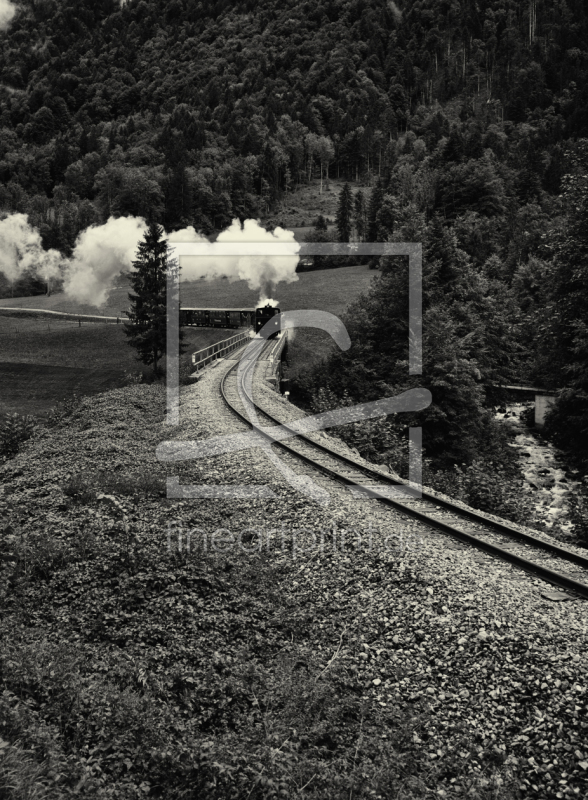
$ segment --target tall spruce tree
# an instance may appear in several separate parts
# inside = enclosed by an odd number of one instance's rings
[[[358,241],[363,241],[366,234],[366,208],[365,199],[362,191],[358,190],[354,197],[354,224]]]
[[[350,185],[345,183],[340,195],[336,218],[336,224],[339,240],[342,242],[349,242],[351,237],[352,225],[353,201]]]
[[[379,242],[381,239],[377,218],[378,213],[382,205],[385,193],[383,185],[379,178],[371,193],[368,205],[367,222],[367,236],[369,242]]]
[[[151,223],[138,247],[138,257],[133,263],[134,271],[129,275],[134,294],[129,293],[131,308],[127,313],[129,320],[124,326],[125,333],[129,338],[129,344],[137,350],[138,357],[145,365],[153,365],[154,373],[158,375],[158,365],[161,358],[166,352],[167,316],[167,276],[174,270],[179,270],[179,265],[170,255],[167,241],[163,237],[164,229],[156,223]],[[180,341],[183,333],[180,329]]]

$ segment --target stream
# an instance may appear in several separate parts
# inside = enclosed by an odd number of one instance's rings
[[[496,413],[496,418],[508,424],[515,434],[514,442],[510,445],[517,449],[520,462],[526,485],[526,489],[534,498],[537,521],[543,522],[547,530],[557,526],[566,534],[573,533],[573,526],[568,517],[570,497],[582,483],[578,470],[567,467],[563,460],[563,454],[558,449],[528,428],[521,419],[521,415],[530,405],[520,403],[507,406],[506,413]]]

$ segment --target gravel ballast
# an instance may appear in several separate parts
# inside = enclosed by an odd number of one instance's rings
[[[372,500],[352,498],[348,490],[323,476],[315,476],[317,484],[329,492],[331,502],[322,508],[294,490],[278,475],[261,448],[224,454],[196,463],[162,465],[155,458],[155,446],[166,439],[200,440],[246,429],[220,401],[219,381],[234,362],[227,360],[205,369],[197,383],[182,388],[179,427],[164,424],[162,387],[133,386],[84,401],[81,410],[61,426],[41,433],[2,467],[3,487],[0,510],[12,526],[62,537],[83,525],[119,528],[121,516],[139,538],[149,520],[149,537],[157,536],[163,549],[168,529],[195,529],[211,543],[221,527],[226,540],[222,558],[242,562],[247,542],[250,562],[263,558],[279,576],[280,594],[263,623],[291,633],[282,645],[317,671],[313,681],[345,673],[372,718],[384,751],[394,737],[391,712],[422,721],[411,732],[409,745],[418,756],[422,793],[405,796],[581,798],[588,794],[587,627],[584,601],[552,602],[540,596],[546,585],[506,564],[459,545],[448,538]],[[273,499],[201,499],[173,501],[155,497],[152,490],[133,498],[116,488],[113,476],[147,482],[162,494],[166,475],[178,477],[180,484],[269,486]],[[288,422],[305,414],[259,381],[256,400],[276,417]],[[86,505],[71,502],[73,482],[88,474],[88,485],[102,474],[103,487]],[[48,609],[28,610],[30,625],[50,626]],[[292,457],[278,451],[279,458],[298,474],[311,473]],[[319,439],[350,455],[344,443],[322,433]],[[9,623],[16,622],[18,602],[8,594]]]

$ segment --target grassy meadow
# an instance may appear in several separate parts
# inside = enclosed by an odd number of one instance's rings
[[[60,402],[74,396],[92,395],[125,385],[131,377],[150,371],[136,360],[135,352],[128,344],[122,325],[93,323],[82,324],[80,328],[76,322],[56,320],[5,317],[0,315],[0,413],[11,413],[43,415]],[[219,329],[186,329],[186,360],[190,353],[227,337],[229,332]]]
[[[0,412],[42,414],[74,394],[83,395],[94,394],[124,385],[131,374],[138,375],[143,370],[125,336],[122,325],[76,322],[45,318],[37,319],[2,316],[0,311]],[[374,274],[364,265],[299,274],[296,282],[278,285],[275,294],[283,310],[318,309],[341,315],[349,303],[367,288]],[[245,281],[231,282],[225,279],[181,283],[181,304],[190,307],[254,307],[258,300],[258,293],[250,290]],[[307,366],[322,359],[332,343],[327,333],[313,330],[301,330],[294,333],[289,355],[290,374],[295,375]],[[76,304],[62,294],[1,300],[0,306],[96,314],[97,308]],[[185,341],[187,354],[228,337],[231,332],[223,329],[187,328]],[[97,311],[107,316],[122,315],[126,304],[128,288],[120,286],[113,290],[106,305]]]

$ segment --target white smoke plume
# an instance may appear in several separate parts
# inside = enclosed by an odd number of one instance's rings
[[[33,271],[40,279],[63,278],[63,289],[67,296],[81,303],[99,307],[105,304],[110,291],[121,272],[128,272],[137,256],[137,249],[148,226],[142,218],[131,217],[111,218],[104,224],[91,226],[78,236],[71,259],[64,259],[57,250],[45,251],[42,247],[40,234],[28,222],[25,214],[13,214],[0,221],[0,270],[11,280],[15,280],[28,270]],[[184,281],[225,276],[231,281],[246,280],[250,289],[260,292],[259,304],[278,305],[270,296],[277,283],[298,281],[296,270],[298,255],[276,256],[234,256],[218,255],[218,250],[226,243],[268,243],[285,242],[291,244],[290,252],[299,250],[292,232],[278,227],[274,232],[268,232],[255,220],[246,220],[242,227],[236,219],[230,227],[221,233],[214,244],[192,227],[165,235],[172,249],[175,243],[196,242],[206,244],[206,256],[182,256],[180,279]]]
[[[0,30],[7,30],[17,10],[15,5],[9,0],[0,0]]]
[[[205,236],[196,232],[193,226],[190,226],[179,231],[172,232],[171,234],[166,234],[166,238],[172,247],[174,243],[199,242],[210,242]]]
[[[273,256],[223,256],[214,254],[226,243],[286,243],[295,244],[297,249],[293,232],[277,227],[273,232],[267,231],[256,220],[248,219],[241,225],[239,220],[234,220],[229,228],[219,234],[215,244],[210,244],[206,256],[183,256],[181,264],[180,280],[185,281],[196,280],[202,277],[210,279],[225,276],[231,281],[245,280],[251,290],[260,292],[259,304],[278,305],[277,301],[271,299],[271,294],[279,282],[290,283],[298,280],[296,269],[299,260],[298,255]],[[174,242],[206,242],[206,238],[196,233],[192,227],[169,235],[168,240],[173,248]]]
[[[28,215],[17,213],[0,220],[0,270],[9,280],[14,281],[21,277],[26,272],[30,271],[46,281],[60,276],[61,254],[55,250],[43,250],[40,233],[28,224]]]
[[[92,226],[81,233],[77,239],[72,258],[65,264],[64,289],[66,294],[79,302],[96,306],[104,305],[117,277],[122,271],[131,269],[137,254],[137,247],[148,227],[142,218],[127,217],[111,218],[102,226]]]
[[[13,282],[29,271],[45,282],[51,279],[63,279],[64,292],[71,298],[81,303],[97,306],[104,305],[115,280],[122,270],[130,270],[136,256],[137,246],[147,227],[142,218],[111,218],[103,225],[89,227],[78,236],[71,259],[66,259],[56,250],[44,250],[39,232],[29,224],[27,214],[13,214],[0,221],[0,271]]]

